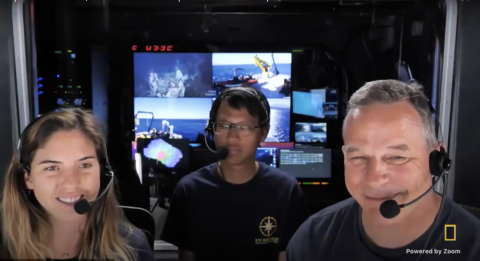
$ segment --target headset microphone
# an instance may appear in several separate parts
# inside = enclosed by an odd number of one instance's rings
[[[227,148],[221,148],[217,150],[218,154],[217,152],[218,160],[225,160],[228,156],[229,152]]]
[[[403,204],[399,204],[394,200],[387,200],[385,201],[381,204],[379,209],[382,216],[387,219],[390,219],[395,217],[398,216],[402,208],[407,207],[415,203],[421,199],[433,189],[438,182],[443,177],[446,172],[445,172],[438,178],[437,178],[430,188],[418,197],[410,202]]]
[[[387,219],[390,219],[398,216],[402,208],[407,207],[417,202],[430,192],[436,185],[448,172],[451,166],[451,161],[448,156],[446,152],[444,147],[442,146],[439,151],[435,150],[430,153],[429,160],[429,165],[430,171],[432,175],[438,177],[433,183],[431,187],[426,191],[418,197],[410,202],[403,204],[398,204],[394,199],[384,201],[380,206],[379,210],[382,216]]]
[[[86,214],[89,211],[93,204],[94,204],[104,197],[109,190],[113,182],[113,173],[114,172],[110,171],[111,178],[107,186],[96,199],[90,202],[89,203],[86,199],[82,199],[76,202],[74,206],[74,209],[77,214],[82,215]]]

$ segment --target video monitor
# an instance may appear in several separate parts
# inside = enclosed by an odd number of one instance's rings
[[[304,143],[314,143],[321,144],[325,145],[327,137],[327,123],[295,123],[295,142]]]
[[[265,164],[270,166],[274,168],[276,168],[277,152],[277,148],[258,148],[256,152],[256,160],[259,162],[265,163]]]
[[[336,89],[316,89],[309,92],[293,91],[292,94],[292,99],[293,113],[296,114],[314,117],[319,118],[338,118],[338,97]]]
[[[140,97],[134,97],[135,126],[135,133],[136,137],[159,138],[182,139],[187,139],[193,142],[197,142],[204,143],[203,138],[204,130],[208,123],[209,115],[213,100],[210,98],[162,98]]]
[[[171,98],[192,97],[212,97],[216,96],[216,92],[212,87],[212,66],[212,55],[208,53],[134,53],[134,97],[167,97]]]
[[[187,170],[189,166],[189,153],[190,151],[189,140],[185,139],[137,139],[137,151],[142,157],[142,163],[143,167],[147,167],[156,170],[162,170],[166,169],[175,170]]]
[[[289,97],[291,93],[291,77],[292,53],[214,53],[212,56],[212,69],[213,87],[220,89],[232,87],[253,87],[263,92],[267,98],[278,98]]]
[[[289,174],[292,175],[298,179],[320,179],[331,178],[331,150],[322,148],[297,148],[293,149],[280,149],[279,168]]]
[[[291,102],[289,97],[285,98],[280,98],[276,99],[272,98],[268,100],[270,107],[270,129],[265,142],[290,142],[290,112]]]
[[[270,107],[270,129],[269,133],[265,142],[290,142],[290,112],[291,102],[289,98],[282,98],[276,99],[270,98],[272,99],[267,99],[269,103]]]

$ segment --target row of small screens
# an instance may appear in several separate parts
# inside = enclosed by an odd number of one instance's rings
[[[170,171],[191,172],[210,163],[216,162],[216,154],[204,148],[190,144],[188,140],[184,139],[162,140],[164,139],[139,139],[136,144],[137,150],[134,155],[134,159],[142,161],[142,168],[141,173],[161,173],[165,171]],[[277,167],[299,179],[322,179],[331,178],[331,150],[323,148],[293,148],[293,143],[275,143],[271,144],[265,144],[257,150],[255,159],[277,169]],[[135,158],[135,154],[142,157],[139,159]]]

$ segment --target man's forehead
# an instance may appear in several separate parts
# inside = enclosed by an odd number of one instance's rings
[[[396,151],[400,151],[405,152],[410,151],[410,147],[408,143],[397,143],[399,144],[391,143],[394,145],[387,145],[384,147],[388,150]],[[363,144],[356,145],[348,144],[350,145],[346,145],[345,153],[352,153],[360,151]]]
[[[397,124],[406,127],[410,124],[414,125],[420,128],[423,128],[421,118],[417,111],[411,105],[406,102],[399,102],[391,104],[376,103],[368,106],[364,106],[352,109],[347,116],[345,120],[345,128],[351,123],[363,125],[368,124],[376,124],[380,125]]]
[[[344,141],[347,146],[349,142],[354,143],[373,143],[382,144],[383,147],[394,147],[405,151],[405,147],[411,148],[416,142],[425,142],[424,127],[418,114],[400,106],[383,106],[379,105],[362,107],[353,109],[349,114],[345,120],[344,131]]]

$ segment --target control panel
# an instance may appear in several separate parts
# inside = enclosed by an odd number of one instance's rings
[[[50,61],[39,61],[38,72],[39,77],[37,83],[38,93],[38,104],[39,114],[45,113],[51,111],[61,108],[82,107],[80,108],[91,109],[91,86],[88,73],[83,68],[85,68],[79,60],[78,54],[74,50],[68,49],[63,50],[56,50],[52,55]]]

